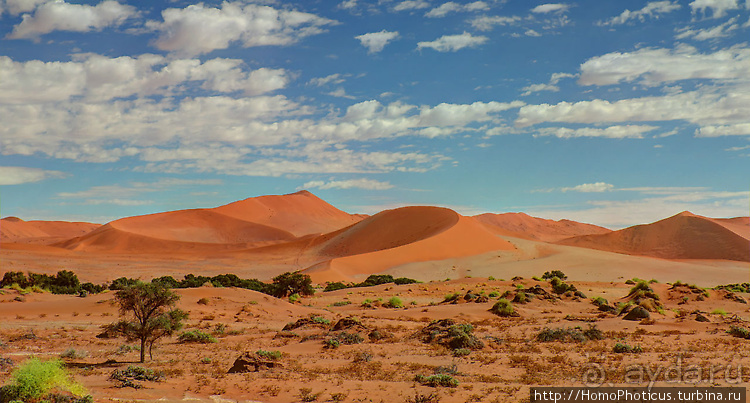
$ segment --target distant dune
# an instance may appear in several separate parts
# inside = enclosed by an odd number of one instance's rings
[[[83,235],[99,227],[101,224],[96,224],[84,222],[46,221],[25,221],[15,217],[7,217],[0,220],[0,242],[11,243],[48,244],[61,240]]]
[[[472,217],[499,235],[518,237],[524,239],[537,240],[547,242],[553,242],[568,238],[575,236],[597,234],[603,234],[611,232],[609,229],[590,224],[581,223],[564,219],[558,221],[534,217],[528,215],[524,213],[508,213],[498,214],[486,213]]]
[[[589,248],[620,253],[670,259],[715,259],[745,261],[750,261],[750,237],[743,223],[748,218],[724,219],[712,219],[695,215],[689,212],[683,212],[672,217],[650,224],[640,225],[605,234],[579,236],[559,241],[559,244]]]
[[[321,255],[335,258],[318,264],[306,270],[316,281],[323,281],[358,278],[410,262],[429,261],[475,255],[496,250],[513,250],[514,246],[509,242],[497,237],[476,221],[468,217],[464,217],[449,209],[434,207],[406,207],[393,210],[386,210],[341,231],[324,237],[328,238],[318,246]]]

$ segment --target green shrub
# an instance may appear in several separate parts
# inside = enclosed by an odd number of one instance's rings
[[[608,305],[608,301],[604,298],[599,296],[600,297],[596,297],[592,298],[592,303],[598,307]]]
[[[613,352],[616,353],[640,353],[642,352],[642,348],[640,346],[636,346],[632,347],[624,343],[619,343],[618,341],[613,348]]]
[[[400,298],[399,298],[395,296],[391,298],[383,305],[383,306],[387,308],[402,308],[403,304]]]
[[[493,306],[490,310],[493,313],[499,316],[507,317],[517,315],[510,301],[506,299],[499,299]]]
[[[711,313],[713,314],[717,314],[723,316],[727,315],[727,311],[721,308],[716,308],[718,309],[714,309]]]
[[[69,348],[59,355],[61,358],[74,359],[86,358],[87,354],[85,351],[77,351],[73,348]]]
[[[290,295],[289,295],[288,299],[290,303],[294,303],[299,301],[300,297],[301,296],[297,293],[295,293]]]
[[[459,383],[453,376],[445,374],[438,374],[429,376],[417,375],[414,380],[423,385],[427,386],[436,387],[440,386],[447,387],[457,387]]]
[[[38,400],[54,389],[70,392],[76,396],[83,396],[87,394],[85,388],[73,380],[67,373],[63,367],[63,363],[59,360],[41,361],[36,358],[32,358],[22,363],[11,375],[11,382],[0,390],[3,399],[7,401],[18,401],[25,402]]]
[[[332,305],[336,307],[344,306],[352,304],[352,302],[347,300],[345,301],[338,301],[333,303]]]
[[[325,318],[321,316],[311,316],[311,320],[315,323],[322,324],[330,324],[330,320]]]
[[[342,344],[350,345],[353,344],[359,344],[364,341],[363,337],[358,333],[339,332],[334,338]]]
[[[411,284],[415,284],[420,282],[414,279],[403,277],[399,277],[401,278],[395,278],[393,282],[397,285]]]
[[[471,350],[466,348],[460,348],[453,350],[453,356],[458,357],[467,356],[471,354]]]
[[[557,279],[563,280],[567,279],[567,277],[562,271],[558,270],[551,270],[553,271],[549,271],[545,272],[542,276],[542,279],[546,280],[550,280],[555,277],[559,278]]]
[[[549,328],[545,328],[537,334],[537,340],[544,342],[558,341],[563,342],[583,342],[587,340],[600,340],[604,338],[604,334],[595,325],[591,325],[588,329],[584,330],[579,327],[571,328],[557,328],[553,329]]]
[[[118,369],[113,371],[109,378],[111,381],[115,382],[115,386],[120,388],[131,387],[135,389],[139,389],[143,387],[143,385],[137,381],[149,381],[156,382],[164,380],[164,374],[147,368],[136,366],[129,366],[125,369]]]
[[[353,285],[348,285],[341,282],[332,282],[327,284],[324,290],[324,292],[337,291],[335,290],[345,289],[350,287]]]
[[[218,340],[211,335],[203,332],[199,330],[192,330],[181,333],[178,338],[178,342],[183,343],[205,343],[203,344],[212,343],[216,343]]]
[[[341,343],[340,341],[334,338],[329,338],[324,341],[324,348],[331,349],[335,349],[339,347]]]
[[[449,303],[456,302],[461,298],[461,294],[458,292],[450,294],[446,294],[442,303]]]
[[[496,298],[500,295],[498,291],[493,291],[488,294],[489,299],[490,298]]]
[[[256,354],[260,357],[261,357],[274,361],[278,360],[282,358],[282,353],[279,351],[270,351],[262,350],[263,349],[256,351]]]
[[[746,339],[750,339],[750,332],[749,330],[742,327],[732,325],[728,331],[726,332],[733,336],[742,338]]]

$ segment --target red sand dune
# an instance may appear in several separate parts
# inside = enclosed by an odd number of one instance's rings
[[[320,256],[336,256],[332,259],[315,265],[305,271],[317,282],[329,281],[352,280],[389,269],[393,267],[412,262],[441,260],[450,258],[475,255],[495,250],[513,250],[514,246],[509,242],[499,238],[473,219],[461,216],[449,209],[434,207],[405,207],[397,209],[384,211],[336,233],[323,236],[324,240],[317,246]]]
[[[557,242],[563,244],[627,254],[647,256],[670,259],[719,259],[741,261],[750,261],[750,238],[742,236],[726,227],[737,226],[737,221],[729,220],[722,225],[716,220],[684,212],[672,217],[650,224],[634,226],[606,234],[578,236]]]
[[[361,220],[361,216],[353,215],[341,211],[306,191],[287,195],[250,198],[212,209],[181,210],[126,218],[114,221],[85,236],[62,242],[58,246],[75,250],[121,253],[198,252],[235,250],[291,241],[302,235],[335,230]]]
[[[311,234],[321,234],[331,232],[350,225],[361,220],[366,216],[349,214],[336,208],[309,192],[304,190],[292,194],[264,196],[246,199],[212,209],[216,212],[233,218],[265,225],[287,231],[298,237]]]
[[[516,237],[524,239],[537,240],[548,242],[553,242],[574,236],[598,234],[603,234],[611,232],[608,228],[563,219],[558,221],[534,217],[528,215],[524,213],[510,213],[498,214],[486,213],[472,217],[484,225],[494,233],[501,235]]]
[[[45,244],[51,243],[61,239],[65,239],[83,235],[100,227],[100,224],[81,222],[47,221],[25,221],[15,217],[7,217],[0,220],[0,242],[7,243],[22,243]]]

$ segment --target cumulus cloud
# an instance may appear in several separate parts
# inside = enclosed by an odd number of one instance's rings
[[[554,136],[560,138],[570,138],[589,137],[610,138],[616,139],[629,138],[634,138],[638,139],[643,138],[643,133],[650,132],[659,128],[655,126],[641,125],[627,125],[621,126],[618,125],[605,128],[590,128],[592,127],[573,129],[561,127],[542,128],[537,130],[537,133],[542,136]]]
[[[738,0],[695,0],[689,4],[694,15],[699,12],[705,17],[707,17],[707,10],[711,9],[711,18],[721,18],[725,16],[729,10],[734,10],[739,9]]]
[[[483,16],[472,19],[470,22],[472,26],[476,29],[483,31],[488,31],[493,30],[495,26],[499,25],[501,26],[514,24],[522,19],[516,16]]]
[[[46,2],[49,0],[5,0],[0,2],[0,14],[2,14],[3,8],[11,15],[17,15],[23,13],[27,13],[35,10],[38,5]]]
[[[224,182],[219,179],[193,179],[171,178],[162,178],[155,181],[147,182],[132,182],[127,185],[108,185],[94,186],[84,190],[73,192],[61,192],[56,194],[57,197],[63,199],[79,199],[81,204],[90,205],[104,205],[137,206],[152,204],[154,202],[150,200],[133,199],[145,193],[156,193],[182,187],[197,186],[211,186],[220,185]]]
[[[32,168],[12,166],[0,166],[0,185],[15,185],[27,183],[32,183],[42,181],[48,179],[63,178],[67,176],[65,173],[58,171],[38,169],[39,168]]]
[[[614,185],[603,182],[598,182],[594,183],[587,183],[579,185],[572,187],[565,187],[561,188],[561,192],[572,192],[595,193],[600,193],[610,191],[614,189]]]
[[[731,125],[707,126],[701,127],[695,132],[696,137],[709,137],[732,136],[750,136],[750,122],[748,123],[743,123]]]
[[[527,96],[537,92],[545,91],[558,92],[559,88],[557,85],[561,79],[565,78],[569,78],[576,77],[576,75],[567,73],[553,73],[548,84],[543,83],[537,84],[533,84],[522,88],[523,93],[520,95]]]
[[[291,10],[281,10],[268,6],[235,2],[223,2],[220,9],[200,4],[194,4],[182,9],[171,8],[162,11],[163,22],[151,21],[147,23],[148,27],[158,32],[159,36],[154,43],[157,48],[186,56],[191,56],[208,53],[215,50],[228,48],[231,43],[239,42],[245,47],[269,45],[290,45],[305,37],[322,33],[326,26],[335,24],[335,21],[312,14]]]
[[[363,34],[355,37],[355,39],[358,39],[362,45],[368,49],[368,53],[376,53],[382,51],[387,44],[399,37],[399,33],[396,31],[392,32],[383,30],[382,31]]]
[[[297,189],[307,189],[316,188],[324,190],[329,189],[351,189],[353,188],[371,190],[385,190],[393,188],[394,186],[388,182],[384,182],[370,179],[361,178],[359,179],[323,181],[311,181],[307,182]]]
[[[592,58],[581,65],[581,75],[578,83],[585,85],[610,85],[622,82],[632,82],[640,78],[640,83],[648,86],[688,79],[701,79],[722,80],[745,79],[750,76],[750,48],[743,46],[737,46],[718,50],[713,53],[700,53],[696,48],[686,45],[681,45],[674,49],[652,48],[640,49],[634,52],[626,53],[615,52]]]
[[[620,14],[620,15],[599,23],[597,24],[602,26],[613,25],[622,25],[634,21],[645,22],[647,18],[654,19],[658,19],[660,15],[675,11],[681,8],[681,5],[676,2],[668,1],[655,1],[649,3],[639,10],[633,11],[627,9]]]
[[[677,30],[678,34],[674,37],[677,39],[682,39],[691,38],[699,41],[716,39],[730,36],[732,32],[737,30],[741,27],[738,23],[738,17],[735,17],[719,25],[713,27],[701,29],[694,29],[691,27],[687,27]]]
[[[430,48],[440,52],[454,52],[464,48],[474,48],[486,42],[488,38],[484,36],[473,36],[469,33],[465,32],[463,34],[457,35],[445,35],[433,41],[425,42],[419,42],[417,49]]]
[[[107,27],[120,25],[127,19],[137,15],[136,7],[121,4],[116,1],[107,0],[94,6],[75,4],[69,4],[62,0],[57,0],[41,4],[33,14],[25,14],[21,23],[15,26],[13,30],[7,37],[12,39],[35,38],[54,31],[64,31],[87,32],[94,30],[100,30]]]
[[[422,0],[405,0],[400,2],[392,8],[395,11],[402,11],[420,9],[429,8],[430,4],[426,1]]]
[[[553,4],[545,4],[539,5],[530,10],[533,13],[542,13],[544,14],[554,12],[563,12],[567,11],[570,7],[569,5],[560,3],[555,3]]]
[[[489,5],[483,1],[477,1],[466,4],[461,4],[451,1],[442,4],[426,13],[425,16],[431,18],[441,18],[451,13],[458,12],[469,12],[487,10],[489,9]]]
[[[179,87],[190,82],[197,84],[203,89],[210,92],[227,93],[241,92],[246,95],[258,95],[284,88],[291,79],[285,70],[263,68],[250,71],[245,70],[241,59],[212,59],[202,62],[198,59],[179,59],[169,60],[157,55],[110,58],[99,55],[89,54],[79,56],[69,62],[46,62],[38,61],[16,62],[5,56],[0,56],[0,75],[4,76],[0,83],[0,104],[18,104],[63,101],[79,96],[92,101],[103,101],[135,95],[146,96],[155,94],[170,95],[183,90]]]
[[[337,73],[323,77],[319,77],[309,80],[307,84],[319,87],[325,86],[329,84],[339,84],[343,83],[346,79],[345,79],[344,75]]]

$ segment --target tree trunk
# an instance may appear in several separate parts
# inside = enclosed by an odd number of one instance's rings
[[[140,363],[144,363],[145,361],[146,339],[144,338],[141,339],[140,358]]]

